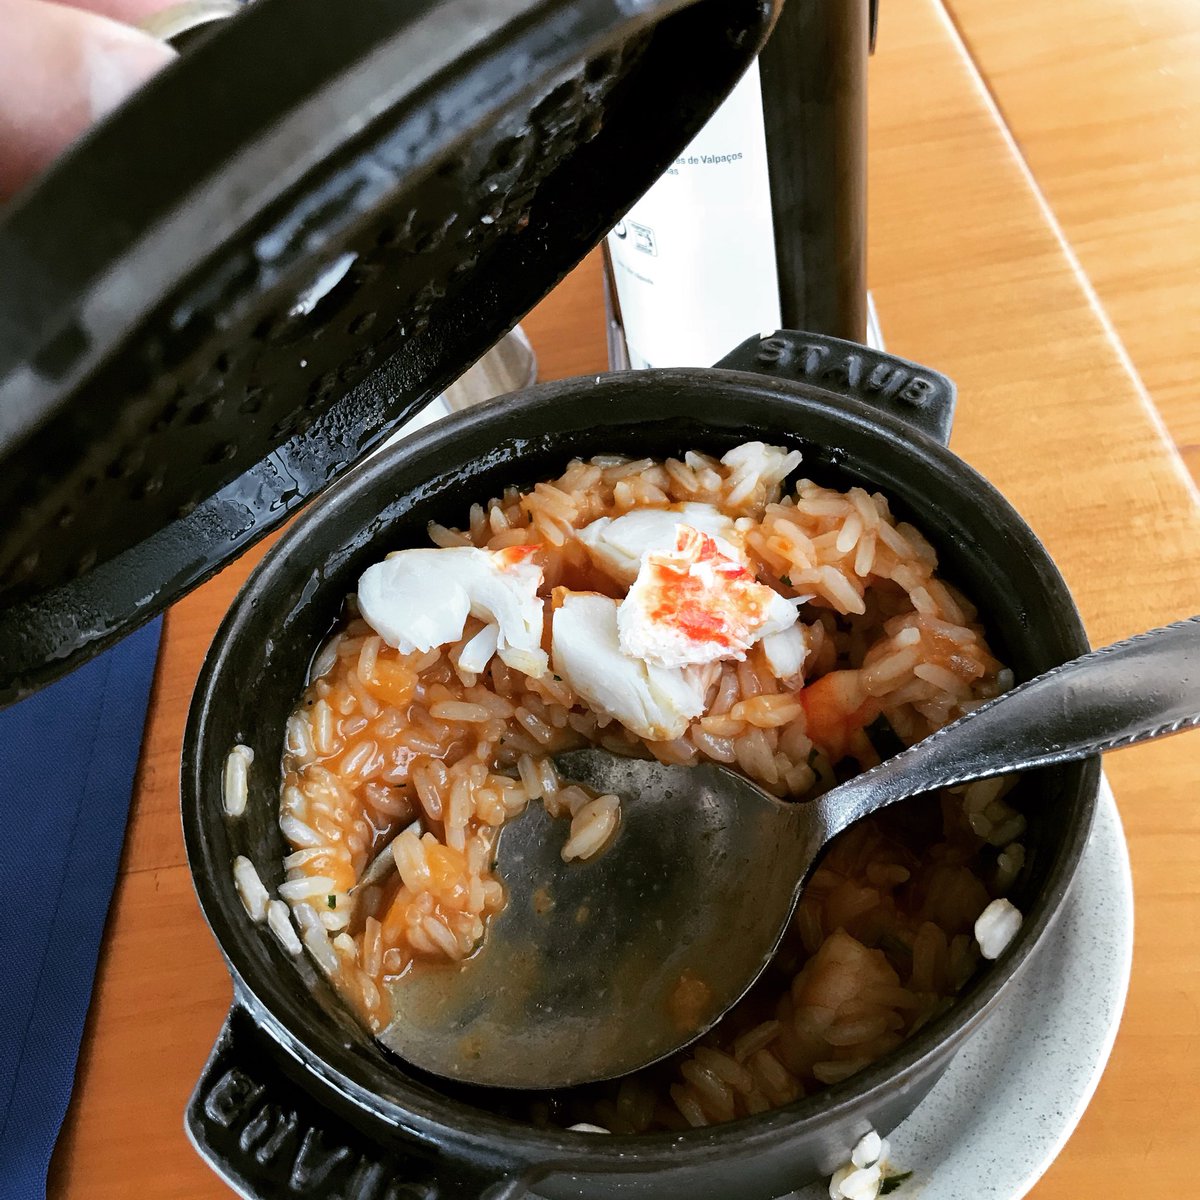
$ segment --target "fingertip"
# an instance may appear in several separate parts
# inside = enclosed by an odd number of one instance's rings
[[[164,43],[136,29],[89,12],[39,0],[3,0],[4,37],[0,37],[0,199],[7,199],[38,175],[70,143],[176,56]]]
[[[81,80],[87,94],[91,123],[106,115],[175,57],[175,53],[167,44],[131,27],[97,18],[104,28],[97,28],[81,41]]]

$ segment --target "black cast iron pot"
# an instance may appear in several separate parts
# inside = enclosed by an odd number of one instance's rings
[[[697,448],[718,454],[751,437],[799,447],[805,474],[843,488],[858,483],[881,491],[936,544],[943,572],[978,603],[994,648],[1022,680],[1087,651],[1086,637],[1064,582],[1035,535],[993,487],[946,449],[954,386],[936,373],[849,343],[783,332],[747,342],[714,369],[661,370],[584,378],[543,385],[442,421],[375,458],[315,502],[269,553],[246,584],[216,636],[195,692],[183,751],[182,790],[186,844],[199,899],[234,976],[235,1004],[188,1109],[187,1127],[201,1154],[243,1195],[267,1197],[295,1193],[361,1200],[509,1200],[532,1192],[547,1198],[629,1196],[682,1200],[767,1200],[834,1169],[869,1126],[886,1133],[914,1109],[1033,953],[1062,906],[1091,826],[1099,779],[1099,760],[1038,772],[1025,781],[1028,861],[1014,899],[1027,918],[1004,957],[981,972],[950,1011],[880,1062],[838,1085],[761,1116],[679,1135],[607,1136],[539,1130],[493,1115],[485,1095],[449,1094],[387,1054],[358,1025],[308,959],[291,960],[264,928],[251,924],[232,884],[231,863],[237,853],[251,857],[268,888],[280,884],[285,846],[275,820],[285,720],[306,683],[307,666],[363,568],[387,550],[426,542],[426,522],[462,523],[471,503],[559,473],[572,456],[608,452],[663,456]],[[256,748],[248,813],[230,822],[220,801],[224,758],[236,742]]]

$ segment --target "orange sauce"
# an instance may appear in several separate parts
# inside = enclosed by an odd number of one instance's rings
[[[689,968],[681,974],[667,1001],[668,1013],[675,1027],[682,1033],[699,1029],[709,1015],[713,996],[710,987]]]

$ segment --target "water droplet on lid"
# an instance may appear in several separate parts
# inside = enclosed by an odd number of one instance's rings
[[[135,488],[135,498],[145,498],[158,493],[162,488],[165,481],[164,473],[160,471],[155,473],[148,477]]]
[[[264,390],[260,385],[247,387],[243,401],[239,406],[239,412],[251,416],[261,410]]]
[[[357,258],[356,254],[347,252],[340,255],[320,271],[315,279],[297,298],[288,312],[289,317],[307,316],[315,309],[317,305],[345,276]],[[308,365],[302,361],[301,366]]]

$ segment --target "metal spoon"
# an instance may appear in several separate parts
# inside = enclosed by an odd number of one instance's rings
[[[522,1089],[559,1087],[619,1076],[666,1056],[705,1033],[753,984],[775,953],[808,874],[826,843],[862,817],[915,794],[1015,771],[1080,759],[1200,724],[1200,616],[1085,655],[1018,687],[882,764],[808,803],[782,803],[734,772],[714,764],[685,768],[587,750],[560,756],[559,772],[590,787],[622,796],[622,821],[610,844],[589,861],[564,863],[561,857],[569,822],[550,818],[540,803],[503,827],[496,858],[509,897],[477,952],[462,965],[422,968],[390,987],[395,1016],[380,1038],[401,1057],[436,1074],[483,1085]]]

